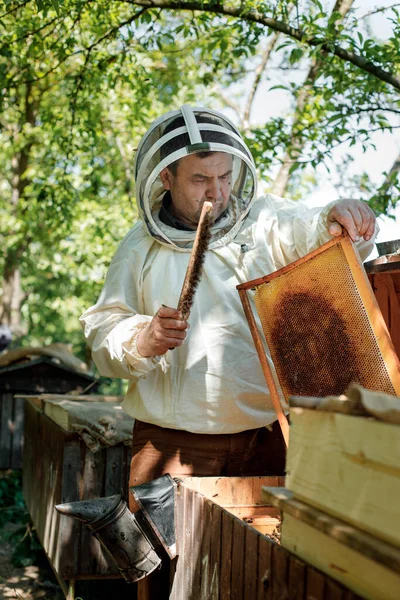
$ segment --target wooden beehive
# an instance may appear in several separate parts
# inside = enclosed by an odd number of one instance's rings
[[[400,504],[397,500],[400,496],[400,426],[392,423],[381,422],[366,416],[359,416],[292,407],[290,412],[293,425],[291,432],[291,441],[287,456],[287,470],[286,485],[298,498],[379,538],[400,548]],[[400,398],[398,402],[400,412]]]
[[[261,498],[261,488],[265,485],[275,486],[282,484],[283,478],[273,477],[206,477],[202,478],[185,478],[178,487],[176,506],[177,538],[179,555],[172,565],[170,600],[327,600],[357,600],[358,597],[328,576],[324,574],[279,545],[265,534],[273,532],[276,522],[276,510]]]
[[[277,510],[261,500],[261,487],[283,485],[283,477],[194,477],[184,479],[178,486],[176,501],[177,540],[179,556],[171,564],[171,581],[170,600],[253,600],[287,598],[324,600],[328,597],[338,600],[357,600],[354,596],[334,581],[274,542],[267,534],[272,534],[277,525]],[[76,434],[65,431],[45,414],[41,403],[31,399],[26,402],[26,446],[24,470],[24,494],[41,542],[60,582],[66,591],[65,581],[78,583],[84,579],[94,580],[119,577],[115,568],[105,557],[98,542],[77,521],[60,516],[53,508],[57,503],[118,493],[122,487],[126,499],[129,470],[129,448],[120,445],[92,454]],[[119,597],[123,600],[135,597],[135,587],[126,585],[126,592],[111,592],[110,597]],[[68,599],[76,596],[72,592]]]
[[[299,500],[285,488],[264,488],[264,500],[274,501],[275,506],[280,507],[282,511],[281,541],[282,546],[310,565],[313,565],[324,573],[346,586],[361,598],[368,600],[398,600],[400,588],[400,553],[399,549],[370,536],[343,521],[313,507]]]
[[[98,386],[95,378],[87,374],[75,370],[62,364],[58,364],[46,356],[33,360],[27,361],[0,368],[0,469],[22,469],[24,425],[24,400],[15,396],[23,394],[35,394],[44,392],[51,393],[66,393],[72,390],[85,390],[89,385],[94,393]]]
[[[400,358],[400,255],[389,255],[370,261],[364,265],[376,297],[389,331],[397,354]]]
[[[274,501],[274,505],[281,508],[283,514],[282,529],[282,545],[304,560],[312,564],[365,598],[372,600],[397,600],[400,592],[400,511],[398,499],[400,494],[400,425],[376,420],[368,416],[345,414],[318,409],[317,398],[314,409],[291,407],[291,429],[287,463],[286,489],[269,488],[264,495],[265,500]],[[400,416],[400,401],[393,397],[391,419],[395,411]],[[291,404],[301,402],[304,398],[292,399]]]
[[[85,579],[120,578],[116,568],[103,552],[99,543],[77,520],[60,515],[54,508],[55,504],[122,493],[123,498],[127,501],[131,447],[121,443],[92,453],[77,433],[66,431],[44,414],[43,399],[25,399],[25,442],[23,476],[23,495],[41,543],[61,585],[66,581]],[[85,402],[99,397],[91,396]]]

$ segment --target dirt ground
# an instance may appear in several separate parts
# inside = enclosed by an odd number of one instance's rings
[[[64,600],[64,595],[37,537],[22,496],[22,480],[20,471],[5,470],[0,472],[0,600],[12,599],[29,600]],[[108,600],[116,598],[120,600],[136,600],[137,584],[128,584],[121,578],[115,579],[77,580],[75,590],[75,600]]]
[[[12,564],[11,557],[16,544],[8,541],[7,537],[18,525],[10,524],[0,529],[0,600],[64,600],[64,596],[44,553],[39,556],[38,565],[32,565],[24,567],[16,567]],[[128,584],[120,579],[116,580],[76,581],[75,600],[108,600],[116,598],[120,600],[136,600],[136,584]]]
[[[52,572],[50,567],[44,557],[40,562],[40,567],[33,565],[22,567],[14,567],[11,561],[11,557],[13,550],[13,546],[7,539],[7,535],[10,531],[12,527],[5,527],[0,533],[0,599],[49,600],[63,600],[64,597]]]

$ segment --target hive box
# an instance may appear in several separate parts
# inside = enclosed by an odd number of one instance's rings
[[[178,557],[172,564],[170,600],[360,600],[357,596],[327,575],[322,573],[275,542],[266,534],[271,533],[276,524],[277,510],[261,498],[261,490],[265,485],[274,489],[285,481],[280,477],[194,477],[185,479],[178,485],[176,501],[176,514]]]
[[[377,421],[371,418],[297,408],[292,408],[291,413],[290,441],[288,450],[286,487],[294,493],[295,497],[395,546],[400,547],[400,426]]]
[[[75,580],[91,579],[120,578],[118,570],[105,553],[99,543],[79,521],[59,514],[54,508],[56,504],[117,494],[121,493],[126,501],[128,494],[128,484],[131,447],[120,443],[111,447],[104,448],[95,453],[90,450],[76,432],[67,430],[50,418],[45,412],[45,402],[39,398],[33,397],[25,400],[25,440],[23,478],[23,492],[25,501],[35,527],[39,539],[60,584],[64,588],[63,582],[67,582],[70,588],[75,586]]]
[[[282,523],[281,542],[283,547],[292,552],[307,563],[312,564],[329,576],[333,577],[366,600],[398,600],[400,588],[400,550],[391,545],[299,500],[286,488],[271,488],[263,487],[263,497],[265,501],[270,501],[282,510]]]

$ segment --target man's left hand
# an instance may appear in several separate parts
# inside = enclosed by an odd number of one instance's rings
[[[344,228],[354,242],[358,242],[362,236],[367,241],[371,238],[375,230],[376,217],[371,208],[364,202],[357,200],[340,200],[330,210],[327,217],[327,225],[329,233],[333,236],[337,237],[342,234],[342,228]]]

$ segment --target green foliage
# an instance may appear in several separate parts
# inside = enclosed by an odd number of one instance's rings
[[[195,61],[184,53],[177,53],[172,35],[162,36],[160,44],[154,44],[152,31],[163,24],[152,11],[136,12],[136,29],[119,29],[119,19],[127,20],[128,7],[113,12],[104,1],[88,8],[79,2],[62,3],[68,14],[57,17],[46,4],[38,15],[31,3],[20,9],[17,23],[10,15],[0,54],[0,68],[4,73],[0,137],[3,149],[0,182],[4,192],[0,198],[0,232],[4,232],[0,252],[0,271],[17,261],[27,297],[22,308],[26,334],[17,340],[17,344],[44,344],[54,341],[71,341],[77,352],[84,358],[84,340],[78,325],[78,317],[98,296],[107,268],[119,242],[138,217],[132,188],[134,151],[149,122],[167,107],[196,100],[196,82],[201,80]],[[115,36],[106,40],[84,58],[82,45],[88,47],[116,26]],[[16,166],[23,165],[20,180],[14,183]],[[12,57],[4,55],[7,47],[13,47]],[[181,76],[183,69],[189,75],[184,82]],[[12,201],[17,191],[18,202]]]
[[[44,551],[38,539],[35,531],[30,522],[28,521],[10,533],[7,537],[8,541],[10,541],[14,548],[11,558],[12,564],[16,567],[24,567],[42,562],[44,558]]]
[[[5,523],[19,523],[26,518],[26,509],[22,493],[22,476],[20,471],[7,471],[5,472],[0,472],[0,527],[3,527]]]
[[[13,549],[11,560],[14,566],[21,567],[36,564],[43,559],[44,553],[30,520],[29,514],[24,503],[22,492],[22,475],[20,471],[8,471],[0,473],[0,531],[6,524],[15,523],[17,526],[10,529],[7,533],[3,533],[3,538],[11,542]]]
[[[388,12],[392,31],[385,41],[374,39],[354,9],[343,20],[338,12],[329,13],[326,2],[315,0],[300,5],[289,0],[233,3],[215,1],[199,2],[195,11],[185,11],[185,2],[179,2],[176,9],[164,10],[157,0],[150,6],[143,0],[115,3],[104,0],[89,3],[82,0],[31,0],[26,2],[6,0],[0,18],[2,33],[0,44],[0,272],[5,274],[15,266],[19,266],[24,294],[20,304],[26,333],[15,344],[44,344],[54,341],[69,341],[84,359],[84,341],[77,320],[82,311],[96,301],[108,266],[119,242],[137,218],[132,175],[135,149],[148,124],[161,113],[185,103],[216,105],[222,89],[228,99],[234,98],[232,91],[241,81],[238,104],[243,109],[243,90],[273,35],[280,31],[263,76],[271,80],[271,93],[281,86],[291,101],[291,110],[255,126],[244,124],[244,132],[263,181],[273,183],[277,166],[287,153],[292,162],[288,192],[297,198],[300,190],[310,191],[315,180],[309,172],[322,163],[328,167],[337,146],[351,147],[359,143],[367,151],[373,131],[394,132],[400,107],[398,89],[381,74],[399,74],[400,18],[395,8]],[[344,176],[378,212],[387,212],[399,198],[399,176],[388,167],[380,185],[372,182],[366,172],[357,181]],[[337,49],[364,60],[363,66],[339,54]]]

